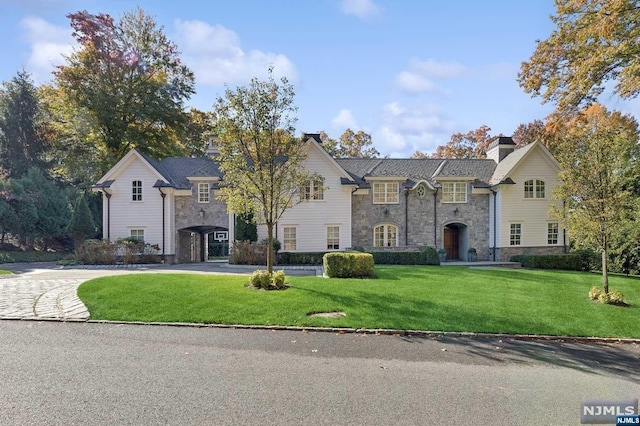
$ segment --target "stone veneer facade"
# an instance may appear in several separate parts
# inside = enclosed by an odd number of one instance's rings
[[[566,247],[562,246],[548,246],[534,247],[513,246],[507,247],[498,248],[496,252],[496,261],[509,261],[513,255],[536,255],[559,254],[563,254],[567,252]]]
[[[399,204],[374,204],[372,191],[366,194],[352,196],[352,245],[370,248],[374,245],[374,228],[379,225],[388,224],[397,226],[398,247],[412,247],[431,246],[438,249],[443,248],[444,226],[455,223],[463,230],[464,240],[460,242],[464,252],[459,258],[467,261],[465,253],[468,248],[476,248],[477,260],[490,260],[489,217],[489,194],[471,195],[471,185],[467,183],[467,203],[442,203],[441,194],[427,190],[422,198],[418,196],[416,190],[408,190],[400,189]],[[434,193],[435,195],[435,222],[434,226]]]

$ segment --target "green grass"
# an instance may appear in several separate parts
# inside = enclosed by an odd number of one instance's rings
[[[88,281],[80,286],[78,294],[90,311],[91,319],[102,320],[147,321],[345,327],[397,329],[611,337],[640,337],[640,279],[611,276],[610,289],[621,291],[632,306],[627,308],[601,304],[588,300],[588,291],[592,286],[600,284],[600,276],[588,273],[530,270],[480,270],[461,267],[397,266],[376,266],[376,279],[326,279],[317,277],[287,277],[292,287],[284,291],[257,291],[245,287],[247,276],[179,274],[142,274],[108,277]],[[310,312],[344,311],[347,317],[331,319],[309,318]]]
[[[4,270],[0,269],[0,275],[7,274],[12,274],[12,272],[7,270]]]

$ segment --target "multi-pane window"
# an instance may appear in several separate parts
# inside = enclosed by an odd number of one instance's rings
[[[393,225],[380,225],[374,228],[374,247],[384,247],[397,246],[397,227]]]
[[[198,202],[201,203],[209,203],[210,199],[210,190],[209,183],[199,183],[198,186]]]
[[[296,245],[297,241],[296,236],[296,227],[284,227],[283,232],[283,249],[286,251],[292,251],[296,250]]]
[[[335,250],[339,249],[339,243],[340,237],[339,239],[340,230],[339,226],[327,226],[327,250]]]
[[[522,232],[521,224],[517,223],[512,223],[514,224],[510,224],[510,245],[514,246],[515,245],[521,245],[521,230]]]
[[[135,239],[142,242],[144,241],[144,229],[131,229],[130,232],[130,237],[133,239]]]
[[[315,200],[324,200],[324,193],[323,182],[319,180],[316,181],[310,181],[300,188],[300,200],[304,201]]]
[[[548,223],[548,244],[550,245],[554,245],[558,244],[559,228],[558,223]]]
[[[374,204],[397,204],[399,201],[399,184],[396,182],[388,182],[384,183],[373,183],[373,200]]]
[[[451,203],[455,202],[462,203],[466,203],[467,199],[467,186],[466,182],[442,182],[442,201],[446,203]]]
[[[537,179],[535,180],[531,180],[525,181],[524,186],[524,198],[528,198],[530,199],[537,198],[545,198],[545,182]]]
[[[142,201],[142,181],[138,180],[134,180],[133,182],[132,180],[132,201]]]

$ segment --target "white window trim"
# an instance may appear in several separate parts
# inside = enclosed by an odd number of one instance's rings
[[[299,197],[301,202],[313,202],[324,201],[324,182],[321,180],[316,180],[312,181],[306,182],[304,186],[300,188]]]
[[[533,200],[546,200],[547,191],[547,187],[546,183],[543,179],[534,178],[528,179],[524,182],[522,191],[523,199],[528,201]],[[526,188],[528,182],[532,182],[532,197],[527,197],[526,195],[527,193]],[[540,183],[544,188],[544,197],[538,197],[538,192]]]
[[[448,182],[442,182],[442,203],[467,203],[468,197],[468,186],[466,181],[450,181]],[[449,185],[449,184],[453,185],[453,192],[451,192],[452,196],[453,196],[453,200],[449,201],[450,200],[445,200],[445,193],[444,189],[445,185]],[[464,201],[456,200],[456,194],[462,193],[462,191],[458,191],[457,189],[461,184],[464,189]]]
[[[297,226],[285,226],[284,225],[283,230],[282,249],[285,251],[296,251],[297,249]],[[287,248],[287,242],[291,240],[291,238],[287,239],[286,236],[286,231],[290,229],[293,229],[293,235],[294,233],[293,243],[294,247],[292,248]]]
[[[198,199],[198,203],[202,204],[206,204],[210,203],[211,198],[210,189],[211,188],[209,183],[205,182],[199,182],[197,186],[198,190],[198,195],[197,193]],[[207,199],[206,201],[202,201],[201,195],[205,194],[200,190],[200,189],[202,185],[206,185],[207,190],[206,188]]]
[[[144,181],[141,179],[133,179],[131,180],[130,191],[130,196],[129,201],[133,203],[139,203],[144,202],[144,189],[143,191],[144,185]],[[140,191],[139,196],[140,194],[140,199],[138,200],[134,200],[133,197],[134,194],[133,189],[134,189],[133,184],[135,182],[140,182]]]
[[[139,240],[140,241],[144,242],[145,238],[145,232],[144,228],[131,228],[129,233],[130,238],[135,238]],[[139,233],[140,231],[142,234],[142,239],[139,239],[138,236],[136,236],[134,237],[133,233],[135,232]]]
[[[509,246],[522,246],[522,239],[523,227],[521,222],[516,222],[518,223],[510,223],[509,226]],[[512,231],[514,230],[513,225],[519,225],[519,232],[515,235]],[[512,240],[512,237],[516,236],[516,235],[520,237],[518,239]],[[519,242],[517,243],[519,244],[513,244],[512,241],[515,241]]]
[[[399,182],[373,182],[372,185],[373,200],[373,204],[399,204],[399,194],[400,186]],[[377,194],[383,194],[383,201],[376,201],[376,186],[383,186],[385,189]],[[390,191],[389,188],[390,185],[396,186],[395,191]],[[389,201],[391,195],[395,195],[395,201]]]
[[[339,250],[340,248],[340,226],[338,225],[327,225],[326,229],[327,231],[327,250]],[[332,227],[337,229],[337,237],[330,237],[330,235],[329,231]],[[337,247],[333,247],[329,248],[330,244],[330,241],[335,241],[338,243],[333,246],[337,245]]]
[[[397,247],[399,243],[398,238],[398,226],[390,223],[385,223],[377,225],[373,229],[373,243],[374,247]],[[383,245],[376,245],[376,230],[383,227]],[[395,228],[395,245],[389,245],[389,228],[391,227]]]
[[[552,246],[554,246],[559,245],[560,241],[560,227],[558,222],[548,222],[547,225],[547,245]],[[555,235],[556,241],[555,243],[551,243],[549,242],[551,234],[550,229],[551,224],[556,226],[556,231]]]

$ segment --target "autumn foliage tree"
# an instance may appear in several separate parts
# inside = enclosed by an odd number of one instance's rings
[[[481,125],[478,129],[472,130],[466,133],[457,133],[451,136],[451,138],[445,145],[441,145],[437,147],[435,152],[429,157],[433,158],[455,158],[460,159],[479,158],[483,158],[486,149],[493,138],[490,134],[491,128],[485,125]],[[413,158],[416,158],[415,153]]]
[[[93,15],[85,11],[68,14],[74,34],[79,46],[54,73],[55,79],[52,97],[65,100],[66,105],[59,105],[54,115],[61,125],[76,126],[67,133],[82,131],[86,137],[74,138],[73,143],[89,143],[95,145],[95,149],[84,149],[85,154],[96,155],[92,160],[101,163],[102,172],[134,147],[157,158],[173,155],[184,154],[186,150],[181,141],[186,120],[183,110],[184,103],[194,92],[194,75],[180,60],[177,46],[169,40],[151,17],[138,8],[135,12],[125,13],[118,22],[106,14]]]
[[[609,293],[608,264],[610,247],[631,235],[638,234],[638,212],[640,208],[638,194],[634,194],[633,184],[639,173],[638,164],[640,153],[638,124],[633,117],[616,112],[610,112],[597,103],[571,115],[569,119],[556,123],[557,157],[562,169],[559,175],[561,182],[555,195],[566,202],[560,212],[573,243],[579,247],[597,247],[602,255],[602,279],[604,292]]]
[[[324,149],[332,156],[338,158],[377,158],[380,154],[378,150],[373,146],[371,135],[362,131],[355,132],[348,127],[338,140],[332,139],[323,130],[320,134]]]
[[[640,9],[637,0],[555,0],[556,12],[550,18],[557,27],[546,40],[538,41],[534,52],[530,59],[522,63],[518,78],[519,84],[526,92],[536,96],[541,96],[544,102],[555,101],[560,111],[576,111],[582,106],[595,102],[609,81],[615,81],[614,92],[625,99],[634,98],[640,90]]]

